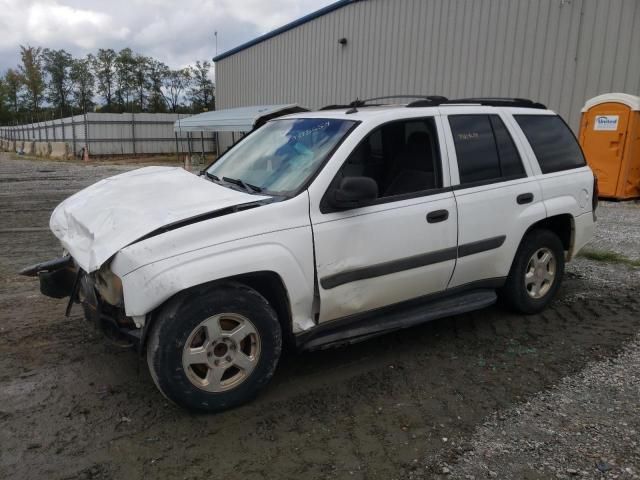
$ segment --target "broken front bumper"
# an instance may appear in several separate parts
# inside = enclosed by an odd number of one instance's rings
[[[100,330],[114,343],[121,347],[135,346],[140,343],[140,330],[135,325],[131,318],[127,317],[122,306],[114,306],[104,301],[98,291],[94,277],[81,270],[75,263],[71,256],[64,256],[56,259],[36,264],[20,271],[21,275],[34,277],[38,276],[41,294],[58,299],[69,297],[69,301],[66,311],[68,317],[74,303],[81,303],[86,320]]]
[[[40,290],[43,295],[58,299],[71,297],[74,292],[78,275],[78,270],[73,261],[72,256],[65,256],[48,261],[39,263],[26,268],[20,271],[21,275],[39,278],[40,286]]]

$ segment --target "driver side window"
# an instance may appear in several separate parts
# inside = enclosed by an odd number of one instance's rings
[[[356,148],[345,162],[338,174],[337,183],[347,177],[369,177],[376,181],[378,188],[378,199],[391,200],[396,197],[404,197],[442,187],[441,160],[437,132],[434,117],[392,122],[381,126],[372,131]]]

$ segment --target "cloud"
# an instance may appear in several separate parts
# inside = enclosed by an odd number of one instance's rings
[[[106,41],[122,39],[126,38],[130,30],[125,26],[119,26],[110,14],[94,10],[77,8],[61,4],[55,1],[37,1],[0,0],[0,10],[3,14],[0,18],[0,29],[4,32],[0,39],[0,50],[16,49],[17,45],[26,43],[47,46],[53,44],[77,46],[82,49],[95,48],[97,41]]]
[[[19,45],[31,45],[52,48],[63,48],[80,57],[99,48],[113,48],[117,50],[128,46],[139,53],[157,58],[175,68],[185,66],[199,60],[210,60],[215,54],[214,30],[218,32],[218,52],[223,52],[268,31],[331,3],[335,0],[209,0],[77,0],[0,0],[0,73],[19,62]]]
[[[98,40],[105,41],[112,39],[125,39],[129,33],[129,29],[123,26],[119,27],[111,16],[104,13],[88,10],[78,9],[52,2],[48,4],[37,3],[30,7],[27,14],[26,29],[33,41],[43,44],[60,41],[70,44],[75,44],[84,49],[95,48]]]

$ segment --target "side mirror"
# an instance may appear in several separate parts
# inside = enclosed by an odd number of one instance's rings
[[[360,176],[362,177],[346,177],[342,179],[339,187],[333,191],[330,197],[332,206],[337,209],[346,209],[360,207],[368,204],[378,198],[378,186],[376,181],[369,177]]]

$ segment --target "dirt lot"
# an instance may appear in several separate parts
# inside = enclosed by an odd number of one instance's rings
[[[638,400],[640,393],[640,268],[624,263],[613,264],[580,258],[571,264],[559,299],[542,315],[523,317],[495,308],[432,323],[346,348],[306,354],[286,353],[270,386],[251,404],[220,415],[192,415],[169,404],[154,387],[144,363],[134,353],[111,351],[81,317],[78,308],[69,320],[64,317],[65,303],[40,296],[36,281],[15,275],[21,267],[59,254],[59,247],[47,228],[50,211],[63,198],[98,179],[133,167],[125,165],[86,165],[9,159],[0,155],[0,420],[0,478],[225,478],[229,479],[300,478],[404,479],[411,478],[640,478],[640,458]],[[640,204],[606,204],[600,210],[600,230],[591,248],[611,250],[633,259],[640,253]]]

